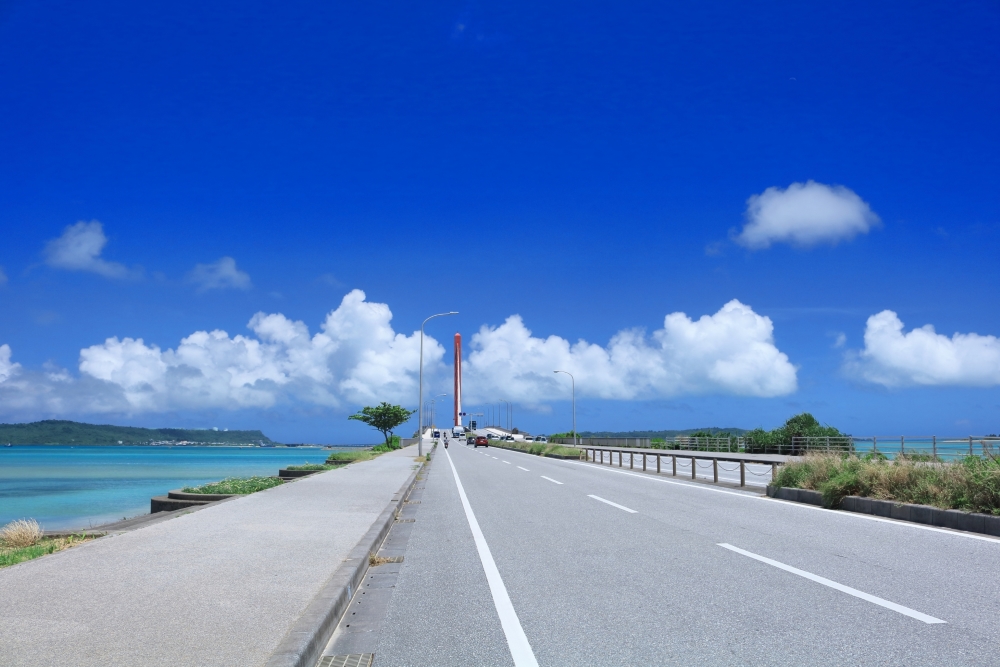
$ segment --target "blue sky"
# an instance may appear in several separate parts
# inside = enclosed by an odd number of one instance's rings
[[[52,417],[130,424],[261,428],[275,439],[335,442],[369,437],[347,413],[380,398],[415,406],[413,333],[431,312],[461,311],[427,329],[444,346],[458,330],[466,337],[466,403],[511,399],[521,428],[548,433],[569,427],[568,388],[543,374],[556,362],[577,370],[578,426],[596,430],[776,425],[800,410],[854,434],[1000,433],[1000,321],[996,306],[1000,233],[999,8],[993,2],[806,5],[798,3],[437,3],[157,3],[0,2],[0,305],[0,418],[10,422]],[[429,393],[449,392],[448,351],[430,344]]]

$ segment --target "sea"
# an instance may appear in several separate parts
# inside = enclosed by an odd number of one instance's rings
[[[228,477],[273,476],[284,466],[308,463],[322,463],[331,453],[330,449],[300,447],[274,448],[210,446],[142,446],[0,445],[0,527],[15,519],[33,518],[46,530],[68,530],[100,525],[149,513],[151,496],[165,495],[168,491],[220,480]]]

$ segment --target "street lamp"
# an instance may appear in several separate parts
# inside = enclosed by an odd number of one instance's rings
[[[565,373],[571,377],[572,395],[573,430],[574,442],[574,446],[577,446],[576,414],[575,407],[575,379],[571,373],[559,370],[555,370],[554,373]]]
[[[420,414],[417,421],[420,425],[420,430],[418,440],[418,455],[422,457],[422,445],[424,437],[423,417],[422,381],[423,365],[422,367],[423,355],[424,325],[431,319],[442,316],[457,315],[458,311],[451,311],[451,312],[435,314],[425,319],[421,324],[419,374],[419,384],[418,407]]]
[[[437,398],[449,395],[447,393],[435,396],[431,401],[432,408],[431,409],[431,422],[430,426],[433,427],[436,420],[436,398]]]
[[[507,430],[510,431],[512,430],[512,407],[510,402],[504,399],[500,399],[501,403],[506,403],[508,408],[505,412],[507,426]]]

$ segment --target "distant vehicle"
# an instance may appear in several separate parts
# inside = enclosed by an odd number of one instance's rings
[[[435,438],[440,438],[441,436],[441,432],[437,430],[434,430],[432,433],[432,437]]]
[[[488,447],[489,445],[488,438],[484,436],[476,436],[474,440],[474,448],[477,448],[479,446],[483,446]]]
[[[548,442],[547,438],[544,436],[536,436],[534,439],[535,442],[546,443]]]
[[[503,440],[505,441],[509,441],[511,442],[515,440],[515,439],[512,434],[507,434],[509,435],[504,436]]]
[[[475,441],[477,436],[473,433],[470,433],[466,435],[466,444],[474,444]]]
[[[492,440],[497,440],[500,438],[495,434],[491,432],[486,435],[487,439]]]
[[[464,437],[465,433],[464,427],[460,426],[453,426],[452,433],[453,437],[457,438]]]
[[[533,436],[525,436],[525,442],[530,442],[534,441],[534,440]]]

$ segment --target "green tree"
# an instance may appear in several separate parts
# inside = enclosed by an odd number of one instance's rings
[[[398,405],[392,405],[383,401],[376,407],[367,406],[357,413],[348,417],[349,420],[357,420],[369,425],[382,433],[385,438],[385,445],[392,447],[393,442],[393,430],[407,421],[415,414],[417,410],[408,410]]]

